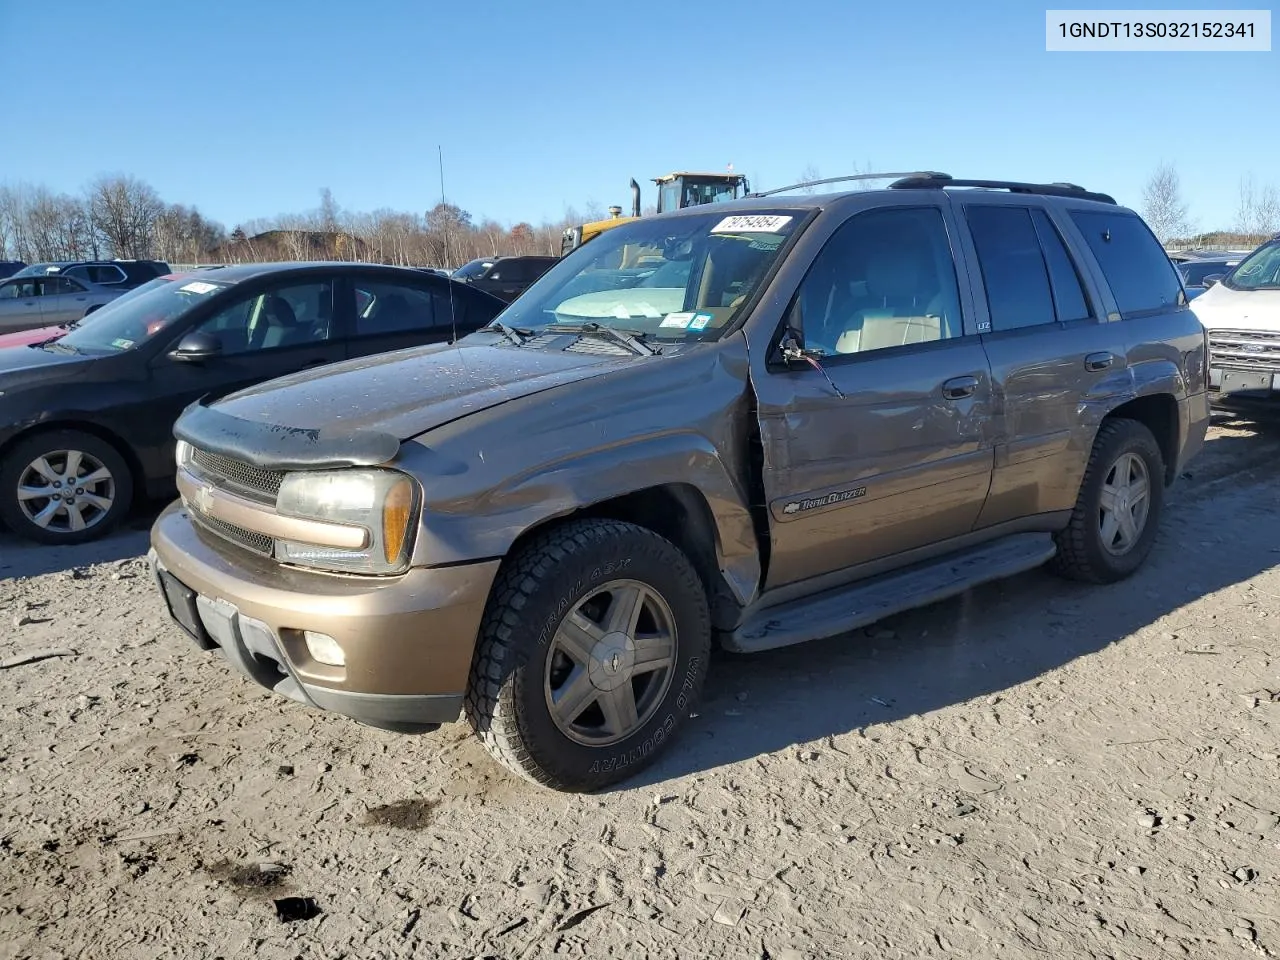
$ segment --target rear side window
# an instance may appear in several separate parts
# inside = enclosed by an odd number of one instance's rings
[[[1016,207],[971,205],[967,208],[966,217],[974,242],[986,292],[992,330],[996,332],[1054,322],[1056,317],[1046,264],[1029,209]]]
[[[74,277],[98,284],[116,284],[126,280],[126,273],[116,265],[79,265],[65,270],[64,275]]]
[[[1182,288],[1175,270],[1156,238],[1141,219],[1129,212],[1071,211],[1071,216],[1096,258],[1115,299],[1122,319],[1166,311],[1179,304]]]
[[[1058,321],[1069,321],[1087,319],[1092,316],[1078,272],[1059,233],[1043,210],[1035,209],[1031,214],[1048,266]]]
[[[427,331],[436,324],[435,306],[431,292],[417,287],[379,281],[357,280],[356,285],[356,303],[357,307],[356,336],[387,334],[416,330]]]

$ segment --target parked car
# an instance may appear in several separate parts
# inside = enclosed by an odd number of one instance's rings
[[[15,276],[0,282],[0,334],[65,324],[80,319],[125,293],[128,289],[120,286],[105,286],[59,274],[50,274],[41,276]]]
[[[1208,331],[1210,349],[1210,377],[1212,397],[1217,403],[1280,399],[1280,233],[1262,244],[1195,300],[1193,309]]]
[[[151,559],[170,614],[204,650],[218,650],[249,678],[289,698],[394,730],[420,730],[466,716],[499,762],[536,783],[567,790],[601,789],[645,766],[672,744],[699,698],[714,634],[726,649],[747,653],[833,635],[1045,563],[1072,579],[1106,584],[1132,575],[1155,544],[1166,489],[1203,444],[1208,420],[1206,338],[1158,241],[1137,214],[1081,187],[961,180],[931,173],[896,181],[890,189],[825,196],[764,196],[636,219],[571,252],[484,331],[449,344],[303,374],[190,407],[177,422],[180,497],[153,525]],[[580,292],[585,274],[627,267],[635,254],[675,276],[666,285]]]
[[[18,260],[0,260],[0,279],[4,279],[9,277],[26,266],[25,262]]]
[[[119,304],[179,277],[185,274],[170,274],[149,281],[141,286],[118,292],[107,303],[89,310],[83,317],[62,323],[25,329],[17,332],[0,333],[0,350],[12,347],[55,340],[91,318],[100,316],[104,310],[113,309]]]
[[[453,273],[453,277],[510,302],[518,296],[560,259],[555,257],[533,256],[510,256],[491,258],[480,258],[469,262]]]
[[[212,398],[275,377],[354,357],[376,366],[370,355],[426,343],[444,342],[489,323],[502,307],[502,301],[461,284],[410,269],[346,263],[294,264],[243,265],[164,278],[148,289],[134,291],[78,324],[31,345],[0,350],[0,519],[16,534],[43,543],[74,543],[101,537],[126,513],[136,493],[159,497],[174,488],[174,422],[183,408],[198,398]],[[382,389],[399,394],[405,385],[388,383]]]
[[[17,272],[14,276],[45,276],[56,274],[99,286],[130,289],[171,272],[169,265],[163,261],[153,260],[93,260],[89,261],[56,261],[33,264]]]
[[[1201,294],[1215,282],[1220,281],[1242,258],[1238,256],[1224,257],[1204,257],[1185,261],[1177,265],[1189,299],[1193,299]]]

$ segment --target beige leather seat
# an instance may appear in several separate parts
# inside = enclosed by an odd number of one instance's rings
[[[931,342],[942,338],[941,312],[943,304],[941,293],[935,293],[922,303],[921,296],[933,285],[926,272],[930,265],[923,250],[915,256],[901,251],[883,251],[872,255],[867,264],[867,293],[881,305],[865,307],[855,312],[848,327],[835,342],[836,352],[842,354],[879,349],[913,343]]]

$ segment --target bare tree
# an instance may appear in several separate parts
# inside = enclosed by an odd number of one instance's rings
[[[196,209],[174,204],[165,208],[157,218],[153,230],[153,248],[157,256],[169,262],[184,263],[200,263],[226,239],[225,229],[219,224],[206,220]]]
[[[89,214],[94,228],[116,257],[129,258],[149,257],[155,223],[165,207],[151,185],[130,176],[118,174],[99,178],[88,189]]]
[[[1179,174],[1173,165],[1162,163],[1148,180],[1143,192],[1143,216],[1161,243],[1168,243],[1174,240],[1184,238],[1194,232],[1189,219],[1187,205],[1182,199]]]
[[[801,188],[801,192],[807,194],[813,194],[817,188],[812,182],[821,179],[821,174],[818,168],[810,162],[804,169],[798,178],[799,182],[809,184]]]
[[[884,182],[879,180],[861,180],[859,181],[852,181],[851,189],[859,191],[868,191],[880,188],[884,186]],[[853,164],[852,174],[863,176],[877,172],[875,167],[869,160],[864,164]]]
[[[1253,174],[1249,172],[1241,181],[1240,185],[1236,227],[1239,232],[1254,240],[1261,240],[1280,230],[1280,194],[1274,184],[1257,184]]]

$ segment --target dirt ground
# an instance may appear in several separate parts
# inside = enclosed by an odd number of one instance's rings
[[[1162,536],[1146,568],[1131,581],[1108,588],[1077,587],[1037,571],[836,640],[714,663],[700,714],[655,768],[604,796],[569,796],[540,791],[502,773],[460,724],[417,738],[376,731],[272,697],[197,650],[167,623],[144,567],[147,517],[111,539],[76,551],[27,547],[0,532],[0,772],[0,958],[713,957],[782,958],[1127,958],[1280,956],[1280,570],[1280,422],[1219,421],[1205,450],[1170,494]],[[274,900],[311,897],[299,920],[279,920]],[[16,657],[53,647],[75,654],[8,666]]]

